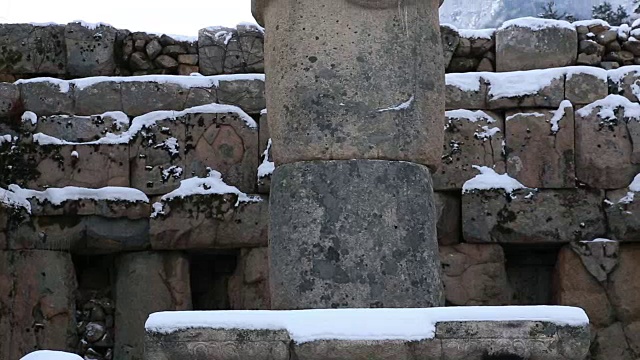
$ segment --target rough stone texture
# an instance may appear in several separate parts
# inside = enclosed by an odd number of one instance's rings
[[[124,124],[118,123],[116,118],[111,113],[106,116],[97,115],[91,116],[74,116],[60,115],[56,116],[40,117],[36,126],[35,132],[45,134],[60,139],[71,142],[88,142],[96,140],[102,137],[107,133],[119,134],[129,129],[128,123]]]
[[[124,112],[130,116],[138,116],[152,111],[163,110],[183,110],[189,90],[182,87],[180,85],[167,83],[161,84],[149,81],[141,81],[139,82],[125,82],[121,83],[122,95],[122,107]]]
[[[409,343],[401,340],[371,341],[360,340],[358,341],[322,340],[295,345],[294,351],[299,359],[314,360],[339,360],[343,359],[366,360],[370,359],[381,360],[410,360],[414,358]]]
[[[229,280],[228,290],[231,309],[242,310],[270,310],[269,279],[269,267],[268,248],[242,249],[236,270]]]
[[[441,37],[443,49],[444,61],[443,65],[446,69],[448,67],[455,52],[460,42],[460,36],[457,30],[447,26],[440,26]]]
[[[547,111],[543,109],[528,109],[524,112],[516,111],[508,111],[505,116],[507,120],[505,124],[506,132],[507,173],[529,188],[575,188],[574,117],[573,107],[569,107],[555,111]],[[554,132],[552,120],[558,120],[556,124],[558,128]],[[560,119],[556,118],[557,112],[565,113]]]
[[[610,202],[605,207],[611,238],[621,241],[640,241],[640,194],[631,192],[634,196],[632,201],[630,198],[628,189],[619,189],[621,190],[607,191],[607,198]]]
[[[461,189],[464,183],[475,176],[478,172],[471,166],[476,165],[494,167],[499,172],[504,172],[505,168],[504,159],[502,155],[502,144],[504,137],[504,119],[497,114],[489,112],[476,112],[471,117],[459,116],[457,112],[447,112],[445,119],[445,140],[441,157],[441,164],[433,174],[434,190],[452,190]]]
[[[73,112],[77,115],[92,115],[101,114],[110,111],[123,111],[123,102],[120,83],[112,81],[99,82],[85,87],[76,87],[73,92],[75,107]]]
[[[565,98],[575,105],[586,105],[606,97],[608,94],[608,84],[606,78],[600,78],[588,73],[577,73],[566,76],[565,89]]]
[[[271,196],[270,245],[272,309],[283,309],[346,307],[425,307],[441,305],[444,299],[439,274],[439,261],[437,257],[436,218],[430,175],[427,168],[412,163],[364,160],[303,162],[276,167],[273,179]]]
[[[564,99],[565,93],[565,80],[563,75],[561,77],[553,79],[549,85],[541,89],[534,94],[521,96],[515,96],[495,98],[490,95],[488,97],[488,108],[493,110],[502,109],[525,108],[542,108],[557,109]],[[512,81],[531,81],[524,77],[522,78],[513,78]],[[544,76],[544,74],[539,75]]]
[[[14,84],[10,83],[0,83],[0,117],[6,117],[14,115],[22,115],[18,113],[21,111],[20,97],[20,92],[18,86]]]
[[[636,102],[640,101],[639,94],[634,90],[640,83],[640,73],[636,71],[629,71],[618,81],[613,81],[615,79],[609,79],[614,82],[617,88],[615,93],[625,97],[631,101]]]
[[[446,300],[450,304],[456,306],[489,305],[506,305],[510,303],[511,297],[505,266],[505,258],[501,245],[496,245],[459,244],[454,246],[443,246],[439,248],[442,267],[443,280]]]
[[[476,191],[463,194],[462,203],[463,236],[466,241],[472,243],[498,242],[503,243],[560,243],[586,239],[592,239],[604,235],[606,231],[604,214],[601,207],[604,196],[603,191],[577,189],[555,190],[542,189],[538,191],[525,189],[516,191],[510,196],[500,190]]]
[[[145,343],[145,352],[144,360],[179,359],[217,359],[221,360],[230,359],[281,360],[287,360],[291,359],[289,347],[291,342],[288,332],[284,330],[275,331],[263,330],[249,330],[231,329],[227,330],[215,329],[192,329],[188,331],[183,331],[166,334],[151,332],[147,332]],[[242,338],[246,341],[236,341]]]
[[[327,3],[310,0],[299,1],[294,9],[288,1],[274,0],[264,7],[264,20],[270,30],[266,38],[267,104],[271,117],[270,130],[273,141],[273,154],[276,164],[308,160],[341,160],[357,158],[410,161],[434,167],[439,164],[443,137],[440,127],[442,123],[441,113],[444,108],[444,67],[438,19],[437,3],[433,1],[402,3],[400,12],[396,3],[385,3],[372,10],[368,2],[338,1]],[[324,14],[336,14],[336,18],[328,18]],[[365,17],[363,13],[376,13]]]
[[[496,31],[496,70],[499,72],[538,69],[569,66],[574,65],[577,58],[578,43],[577,32],[571,29],[552,27],[535,30],[527,27],[510,26],[505,28],[501,28]]]
[[[92,188],[99,188],[107,186],[129,186],[129,147],[125,145],[47,145],[37,147],[37,152],[33,155],[36,168],[40,175],[37,179],[28,182],[28,188],[43,190],[48,187],[57,187],[74,186]],[[74,150],[78,153],[77,157],[71,155]]]
[[[79,23],[70,23],[65,26],[65,32],[64,32],[66,48],[67,70],[68,75],[72,77],[107,76],[115,75],[116,64],[115,55],[116,37],[117,29],[110,26],[101,25],[91,29]]]
[[[446,110],[467,109],[487,109],[487,99],[488,87],[485,81],[480,77],[478,77],[478,91],[466,91],[452,84],[446,84],[445,94],[446,92]],[[454,76],[453,74],[448,76]]]
[[[435,192],[435,204],[438,222],[437,223],[437,236],[439,245],[453,245],[459,243],[461,240],[461,197],[459,192]]]
[[[62,92],[59,86],[50,82],[23,82],[18,85],[20,89],[23,109],[31,111],[40,116],[67,114],[69,115],[73,114],[74,106],[72,91]]]
[[[244,25],[239,25],[236,29],[215,27],[202,29],[198,32],[198,46],[199,64],[202,74],[207,75],[213,75],[225,73],[259,73],[264,72],[264,54],[263,52],[264,34],[262,30],[254,26]]]
[[[598,114],[602,109],[596,106],[589,114],[583,114],[587,112],[582,109],[576,112],[575,140],[576,152],[576,173],[578,181],[598,189],[619,189],[628,186],[634,177],[640,171],[640,166],[632,163],[633,145],[626,123],[624,111],[615,111],[615,118],[603,118]]]
[[[36,74],[63,75],[66,71],[66,55],[64,39],[64,26],[60,25],[54,26],[33,26],[29,24],[0,24],[0,43],[4,45],[0,51],[0,73],[15,74]]]
[[[231,104],[239,107],[249,114],[258,114],[266,107],[266,103],[264,95],[264,81],[260,80],[220,80],[217,89],[218,102],[222,104]]]
[[[138,360],[143,359],[145,334],[144,324],[149,314],[160,311],[191,310],[191,295],[189,279],[189,264],[185,256],[176,252],[141,252],[122,255],[117,259],[116,270],[115,299],[116,307],[115,320],[116,324],[114,358],[125,360]]]
[[[208,173],[207,167],[222,173],[223,179],[227,184],[235,186],[245,193],[254,193],[256,185],[256,174],[259,163],[258,146],[258,130],[250,127],[235,113],[196,113],[184,115],[176,119],[158,120],[153,127],[145,127],[133,143],[131,148],[132,164],[132,186],[151,195],[164,194],[177,188],[181,179],[197,176],[205,177]],[[170,146],[174,140],[177,143],[177,147]]]
[[[177,198],[163,203],[163,214],[153,217],[150,222],[150,234],[152,247],[158,250],[181,249],[191,249],[232,248],[266,246],[268,239],[269,200],[265,198],[258,202],[241,202],[236,207],[237,196],[229,193],[224,195],[198,195],[182,198]]]
[[[0,313],[4,314],[0,318],[0,358],[5,359],[17,359],[36,349],[65,350],[71,352],[76,331],[75,326],[75,308],[74,293],[77,287],[73,263],[69,254],[63,252],[47,251],[0,251]]]

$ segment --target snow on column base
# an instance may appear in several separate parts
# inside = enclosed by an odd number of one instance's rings
[[[547,306],[530,307],[470,307],[411,309],[346,309],[334,310],[167,312],[151,314],[146,323],[145,360],[190,358],[197,357],[223,359],[415,359],[461,359],[468,360],[493,358],[528,359],[585,359],[590,343],[588,319],[582,308]]]

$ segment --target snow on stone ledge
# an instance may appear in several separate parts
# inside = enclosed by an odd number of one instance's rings
[[[35,351],[24,356],[19,360],[82,360],[82,358],[76,354],[59,351],[43,350],[38,350],[40,351]]]
[[[489,167],[473,165],[474,168],[481,172],[480,174],[469,180],[464,183],[462,189],[463,193],[467,193],[476,190],[488,190],[501,189],[510,194],[514,191],[520,189],[524,189],[528,188],[515,179],[506,174],[499,174]]]
[[[136,189],[124,187],[106,187],[98,189],[94,189],[75,187],[70,186],[62,188],[49,188],[43,191],[32,190],[28,189],[23,189],[17,185],[10,185],[9,190],[15,195],[23,199],[34,199],[41,203],[49,202],[56,207],[67,201],[80,200],[86,199],[91,200],[121,201],[134,202],[140,202],[149,203],[148,197],[142,192]]]
[[[390,309],[334,309],[279,311],[192,311],[152,313],[144,324],[147,331],[167,333],[194,328],[259,330],[287,330],[294,341],[299,344],[319,340],[396,340],[417,341],[434,338],[436,324],[441,322],[462,321],[544,321],[563,326],[588,326],[589,320],[584,310],[575,307],[557,306],[480,306],[476,307],[454,307],[411,309],[404,308]]]
[[[634,177],[634,178],[631,184],[628,186],[629,192],[624,196],[620,199],[618,201],[619,204],[629,204],[635,201],[635,193],[640,192],[640,174],[639,174]]]
[[[5,190],[7,189],[0,188],[0,204],[4,206],[17,209],[17,208],[21,208],[25,209],[29,213],[31,213],[31,205],[28,200],[24,197],[11,191]]]
[[[275,162],[269,161],[269,157],[270,151],[272,144],[272,140],[270,137],[268,140],[267,147],[263,153],[263,161],[259,166],[257,176],[259,180],[266,177],[272,175],[275,170]]]
[[[485,29],[459,29],[458,32],[461,37],[469,39],[486,39],[491,40],[497,30],[494,28],[487,28]]]
[[[463,109],[456,110],[445,111],[445,116],[449,119],[464,119],[474,123],[480,121],[485,121],[488,123],[493,123],[497,121],[494,118],[481,110],[474,111]]]
[[[63,80],[47,77],[17,80],[14,84],[39,83],[43,82],[58,86],[61,92],[65,93],[69,92],[72,87],[76,89],[81,90],[99,83],[106,82],[124,83],[135,82],[153,82],[161,84],[174,84],[186,89],[195,88],[203,88],[218,87],[220,81],[230,81],[251,80],[264,81],[265,77],[264,74],[230,74],[226,75],[198,76],[162,75],[149,75],[121,77],[111,77],[107,76],[89,77],[71,80]]]
[[[615,240],[608,239],[602,238],[595,238],[597,239],[589,240],[585,240],[579,242],[581,243],[616,243],[619,241]]]
[[[575,32],[575,25],[572,24],[566,21],[560,20],[546,19],[531,17],[524,17],[510,20],[503,23],[499,30],[502,30],[511,27],[515,27],[528,28],[532,30],[540,30],[550,28],[560,28],[574,30]]]
[[[606,96],[606,98],[598,100],[578,110],[576,114],[582,117],[588,117],[594,110],[599,109],[598,113],[598,117],[602,119],[616,119],[615,110],[622,108],[624,111],[624,115],[626,118],[635,119],[640,121],[640,104],[632,102],[623,96],[613,94]]]

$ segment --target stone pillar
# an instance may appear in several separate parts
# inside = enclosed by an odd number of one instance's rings
[[[265,49],[266,91],[273,158],[277,167],[272,179],[270,237],[270,274],[272,309],[347,307],[426,307],[443,305],[443,298],[436,235],[436,219],[430,170],[440,162],[443,140],[444,98],[444,71],[438,17],[439,0],[252,0],[253,15],[266,27]]]

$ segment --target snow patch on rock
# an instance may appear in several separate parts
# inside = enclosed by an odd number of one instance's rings
[[[473,167],[481,173],[473,178],[465,182],[462,189],[463,193],[468,193],[477,190],[490,190],[501,189],[510,194],[514,191],[520,189],[524,189],[528,188],[515,179],[506,174],[499,174],[489,167],[473,165]]]
[[[41,203],[49,202],[56,207],[67,201],[80,200],[94,200],[138,202],[149,203],[149,199],[144,193],[137,189],[122,187],[106,187],[98,189],[93,189],[69,186],[62,188],[49,188],[43,191],[24,189],[15,184],[8,187],[10,191],[21,198],[26,199],[34,199]]]

